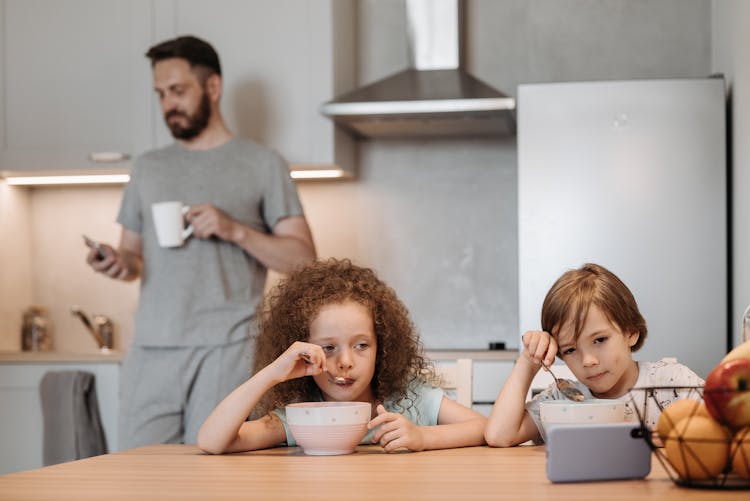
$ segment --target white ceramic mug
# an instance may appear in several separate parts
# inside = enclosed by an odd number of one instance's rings
[[[178,201],[166,201],[152,204],[152,213],[158,241],[161,247],[178,247],[183,245],[184,241],[192,235],[193,229],[192,225],[185,226],[185,221],[184,217],[190,207]]]

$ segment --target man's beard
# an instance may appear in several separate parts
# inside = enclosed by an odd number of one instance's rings
[[[170,130],[174,138],[184,140],[190,140],[197,136],[206,128],[211,114],[210,101],[207,92],[204,91],[198,108],[192,115],[177,110],[173,110],[164,115],[166,124]],[[170,122],[169,119],[174,116],[181,116],[187,119],[187,125],[183,126],[180,122]]]

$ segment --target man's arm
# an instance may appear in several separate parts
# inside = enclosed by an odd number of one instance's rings
[[[273,228],[270,235],[242,225],[234,242],[252,255],[268,268],[286,274],[299,265],[312,261],[317,257],[310,229],[304,216],[294,216],[280,219]]]
[[[315,260],[316,254],[311,232],[304,216],[293,216],[280,219],[269,234],[239,223],[217,208],[209,204],[193,205],[187,213],[187,219],[193,226],[193,232],[196,237],[204,239],[214,237],[236,244],[263,264],[267,268],[283,273],[288,273],[297,266]]]

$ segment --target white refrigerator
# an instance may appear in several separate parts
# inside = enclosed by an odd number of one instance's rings
[[[720,78],[689,79],[586,82],[520,85],[518,91],[519,317],[520,331],[540,328],[540,313],[544,296],[559,275],[586,262],[600,263],[618,275],[631,288],[650,329],[645,345],[633,358],[650,361],[672,356],[704,377],[726,352],[729,302],[728,282],[727,161],[724,81]]]

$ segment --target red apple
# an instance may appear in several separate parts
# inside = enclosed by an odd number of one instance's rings
[[[722,362],[711,371],[705,381],[704,394],[704,399],[707,409],[714,419],[734,429],[750,425],[750,359],[743,358]]]

